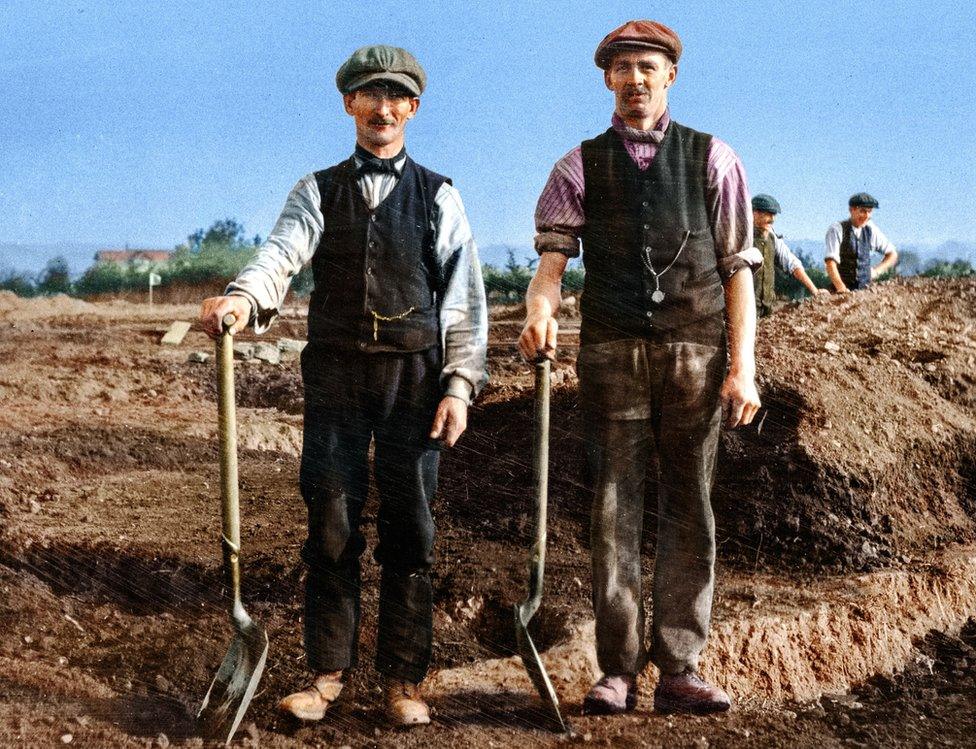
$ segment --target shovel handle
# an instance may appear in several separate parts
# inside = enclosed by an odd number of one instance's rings
[[[528,608],[526,619],[536,611],[542,599],[547,539],[547,517],[549,438],[550,388],[550,374],[551,364],[549,358],[543,358],[535,364],[534,440],[533,449],[533,470],[535,489],[535,505],[536,515],[535,538],[529,561],[529,598],[526,603]]]
[[[217,343],[217,375],[220,458],[222,528],[222,546],[225,575],[231,591],[234,615],[243,610],[240,601],[240,568],[239,563],[240,539],[236,415],[234,377],[232,328],[237,318],[232,314],[226,314],[222,321],[222,331]]]

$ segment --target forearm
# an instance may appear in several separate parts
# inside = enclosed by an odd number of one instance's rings
[[[874,276],[876,277],[881,276],[896,265],[898,258],[898,252],[891,250],[885,254],[882,260],[874,269]]]
[[[848,291],[846,285],[841,278],[836,261],[828,258],[825,262],[826,270],[828,276],[836,292],[844,292]]]
[[[568,262],[568,257],[558,252],[546,252],[541,255],[536,272],[528,287],[526,294],[526,318],[530,319],[555,317],[558,312],[561,301],[561,287],[562,277]]]
[[[730,373],[737,373],[750,378],[754,376],[755,368],[755,356],[754,351],[756,324],[755,302],[752,277],[747,273],[739,270],[725,283],[726,319],[730,365]]]
[[[794,270],[792,274],[796,279],[802,283],[811,295],[816,295],[818,289],[816,286],[802,267],[799,267]]]

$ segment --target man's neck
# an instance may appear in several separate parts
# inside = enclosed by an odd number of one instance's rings
[[[653,129],[663,116],[667,110],[667,104],[665,101],[664,105],[654,112],[646,117],[627,117],[618,110],[617,113],[621,120],[629,127],[638,130],[649,131]]]
[[[357,144],[375,156],[385,159],[391,158],[399,154],[404,149],[404,139],[400,138],[392,143],[382,146],[377,146],[363,141],[357,138]]]

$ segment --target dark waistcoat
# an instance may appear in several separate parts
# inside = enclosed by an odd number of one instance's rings
[[[375,210],[369,210],[358,185],[353,158],[316,173],[325,228],[311,262],[314,282],[309,309],[309,341],[368,352],[414,352],[439,344],[438,287],[438,268],[434,251],[434,197],[447,178],[423,168],[407,156],[399,182]]]
[[[754,245],[763,255],[763,265],[753,277],[757,310],[762,317],[771,313],[775,299],[775,235],[770,232],[764,232],[754,227]]]
[[[582,237],[585,281],[581,305],[581,344],[588,344],[635,337],[654,338],[711,318],[724,309],[724,297],[705,200],[707,156],[711,136],[671,122],[652,164],[641,173],[614,129],[581,144],[585,186],[584,210],[586,222]]]
[[[840,256],[839,271],[841,278],[848,289],[855,290],[867,287],[871,280],[871,246],[872,234],[870,226],[866,224],[861,228],[861,235],[859,241],[853,234],[851,220],[845,220],[841,222],[842,232],[842,239],[840,247]]]

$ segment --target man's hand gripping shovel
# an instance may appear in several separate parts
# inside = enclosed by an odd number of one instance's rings
[[[562,717],[559,706],[559,700],[527,628],[529,622],[540,606],[542,596],[546,549],[549,419],[550,371],[550,360],[543,357],[535,363],[535,389],[533,469],[535,481],[536,531],[535,540],[529,559],[529,594],[527,600],[514,606],[516,640],[519,654],[527,671],[545,706],[548,716],[553,721],[553,726],[566,733],[572,732],[570,726]]]
[[[223,318],[222,332],[217,344],[218,390],[221,478],[222,532],[223,566],[232,595],[231,620],[234,630],[234,637],[198,713],[198,726],[201,734],[209,738],[222,740],[229,744],[241,721],[254,694],[265,666],[268,649],[268,638],[265,630],[248,615],[243,606],[240,594],[240,530],[235,399],[233,363],[233,338],[229,330],[236,320],[232,314]]]

